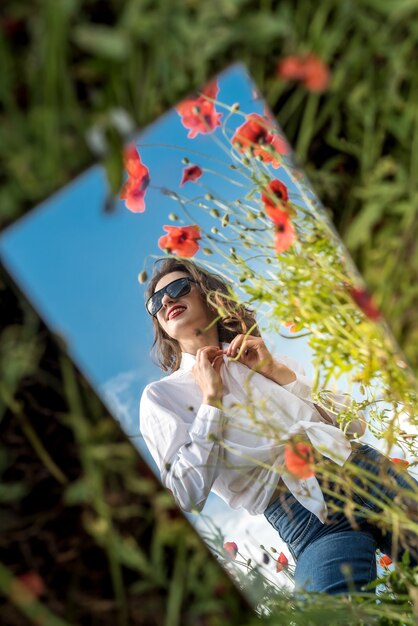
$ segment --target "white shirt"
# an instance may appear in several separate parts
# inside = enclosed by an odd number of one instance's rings
[[[180,368],[171,374],[146,386],[140,400],[140,429],[151,454],[160,470],[162,483],[171,490],[179,506],[186,511],[201,510],[211,490],[235,509],[244,508],[253,516],[264,512],[281,477],[296,499],[325,523],[328,510],[316,477],[300,480],[289,473],[284,466],[285,441],[297,433],[303,434],[320,453],[342,466],[352,451],[350,442],[339,427],[326,423],[314,405],[311,393],[312,387],[302,367],[293,359],[281,355],[274,358],[292,369],[296,375],[296,381],[281,386],[237,361],[228,361],[226,354],[220,372],[224,387],[221,409],[202,403],[202,392],[191,371],[196,359],[193,354],[183,353]],[[352,400],[345,394],[332,394],[332,399],[348,407]],[[352,433],[359,425],[355,420],[350,426]],[[327,411],[327,415],[336,423],[336,415]],[[230,344],[222,343],[223,350]]]

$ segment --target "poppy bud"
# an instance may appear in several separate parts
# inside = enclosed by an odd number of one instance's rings
[[[236,543],[234,542],[225,542],[223,546],[224,550],[227,554],[227,555],[231,560],[235,560],[238,552],[238,547]]]
[[[288,560],[284,553],[280,552],[279,556],[276,563],[276,572],[280,572],[288,566]]]

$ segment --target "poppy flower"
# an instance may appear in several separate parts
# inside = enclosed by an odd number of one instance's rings
[[[295,332],[296,327],[296,323],[294,322],[285,322],[285,324],[284,324],[289,330],[289,332]]]
[[[281,211],[281,216],[277,210],[274,220],[274,227],[275,239],[274,248],[276,253],[280,254],[287,250],[294,242],[296,238],[296,235],[294,227],[288,213]]]
[[[142,163],[137,149],[134,144],[129,144],[124,150],[124,166],[127,172],[129,177],[134,178],[140,178],[143,176],[144,168],[147,169]]]
[[[315,475],[314,468],[314,458],[312,448],[310,444],[303,442],[294,443],[290,442],[285,445],[284,460],[285,466],[292,475],[300,479],[306,479]]]
[[[246,120],[241,126],[237,128],[231,140],[234,147],[241,153],[249,153],[249,156],[260,157],[263,162],[268,164],[271,163],[272,167],[276,168],[280,167],[281,163],[280,155],[286,154],[289,150],[287,143],[282,137],[276,134],[271,121],[254,112],[246,116]]]
[[[226,552],[228,556],[231,560],[235,560],[238,552],[238,547],[236,543],[234,542],[225,542],[223,546],[225,552]]]
[[[137,179],[129,178],[126,182],[120,194],[120,198],[125,200],[125,205],[128,210],[135,213],[143,212],[145,209],[145,205],[144,198],[146,190],[149,184],[149,177],[145,177],[141,179]]]
[[[17,577],[17,579],[33,597],[37,598],[45,593],[45,585],[43,580],[38,572],[32,570],[25,573]]]
[[[409,466],[410,462],[404,459],[392,457],[391,460],[394,463],[400,466],[400,468],[405,469]]]
[[[289,153],[289,147],[285,139],[280,135],[272,132],[270,139],[270,144],[278,154],[283,155]],[[275,167],[274,162],[279,162],[279,165],[276,165],[277,168],[281,163],[276,159],[272,162],[272,166]]]
[[[219,86],[216,80],[213,80],[208,82],[200,92],[201,96],[205,96],[212,99],[216,99],[217,95],[219,92]]]
[[[172,253],[177,254],[183,257],[191,257],[195,255],[199,248],[198,240],[201,239],[200,233],[200,229],[198,225],[193,225],[181,227],[164,225],[163,229],[169,233],[161,237],[158,242],[158,246],[163,250],[167,249]]]
[[[124,185],[120,194],[120,198],[125,200],[125,206],[131,211],[135,213],[143,212],[145,209],[145,203],[144,201],[145,193],[150,181],[149,172],[148,168],[142,163],[138,151],[134,145],[129,145],[124,152],[124,166],[128,174],[128,178]]]
[[[279,62],[277,66],[277,75],[284,79],[299,81],[307,90],[315,93],[319,93],[325,91],[329,85],[330,77],[330,71],[328,65],[316,55],[311,53],[307,55],[299,56],[295,55],[286,57]]]
[[[384,554],[383,554],[379,560],[379,564],[382,568],[387,567],[391,564],[392,564],[392,560],[388,555]]]
[[[284,553],[282,552],[281,552],[277,560],[276,565],[276,572],[278,573],[282,571],[286,568],[288,567],[288,560]]]
[[[279,77],[284,79],[302,81],[305,77],[305,64],[303,56],[289,55],[278,62],[276,71]]]
[[[192,165],[184,169],[182,179],[180,184],[181,186],[185,184],[186,182],[190,181],[194,182],[200,178],[202,174],[202,169],[197,165]]]
[[[288,201],[288,191],[286,185],[277,179],[275,179],[270,181],[267,187],[261,194],[261,197],[264,209],[271,219],[275,221],[276,212],[280,213],[278,217],[279,221]]]
[[[179,105],[175,107],[177,112],[181,118],[181,122],[185,128],[190,129],[187,137],[193,139],[198,133],[208,134],[214,131],[217,127],[221,125],[220,121],[222,114],[216,111],[214,103],[206,98],[215,99],[219,91],[219,87],[216,81],[210,81],[203,89],[197,97],[185,99]]]
[[[361,288],[357,288],[349,286],[348,290],[349,290],[350,295],[354,300],[358,306],[369,319],[374,320],[378,320],[381,316],[380,312],[377,308],[372,297],[365,289]]]

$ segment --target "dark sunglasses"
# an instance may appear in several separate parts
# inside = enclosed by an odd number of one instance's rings
[[[197,283],[193,278],[186,277],[175,280],[153,294],[146,302],[146,309],[151,316],[155,316],[162,307],[162,300],[165,293],[167,293],[170,298],[177,298],[185,295],[189,293],[191,289],[191,283]]]

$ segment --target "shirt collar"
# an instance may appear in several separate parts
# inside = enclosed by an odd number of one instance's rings
[[[182,356],[181,361],[179,368],[181,370],[186,371],[191,370],[196,361],[196,356],[192,354],[186,352],[182,352]],[[230,342],[221,342],[222,349],[226,349],[229,345]]]

